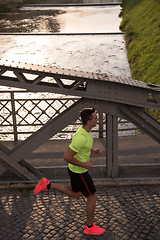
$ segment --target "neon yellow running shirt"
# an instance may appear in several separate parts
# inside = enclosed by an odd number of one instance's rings
[[[81,125],[76,132],[74,136],[70,145],[69,146],[73,151],[77,152],[74,156],[77,160],[84,163],[90,160],[91,149],[93,144],[93,138],[91,132],[87,132]],[[88,171],[87,169],[71,164],[68,165],[68,166],[71,171],[77,173],[83,173]]]

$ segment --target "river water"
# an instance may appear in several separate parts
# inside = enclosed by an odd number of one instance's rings
[[[83,7],[69,7],[45,8],[24,7],[16,13],[12,14],[2,14],[0,18],[0,41],[1,45],[0,52],[0,58],[10,60],[60,67],[91,72],[108,73],[120,76],[130,77],[130,70],[127,57],[124,35],[120,32],[119,27],[121,20],[119,16],[121,9],[120,4],[119,6]],[[66,35],[66,33],[72,33],[75,35]],[[102,32],[104,34],[97,35]]]
[[[4,14],[0,14],[0,32],[3,33],[105,33],[112,32],[110,33],[120,32],[119,25],[121,20],[118,16],[121,10],[120,6],[92,6],[88,7],[84,6],[78,7],[23,7],[18,11],[14,13]]]
[[[121,20],[119,16],[121,9],[120,5],[116,6],[64,7],[24,7],[15,13],[9,14],[0,14],[0,41],[1,45],[0,52],[0,58],[13,61],[53,66],[91,72],[112,74],[118,76],[127,77],[131,77],[130,69],[127,57],[124,35],[120,32],[119,27]],[[43,98],[44,97],[49,95],[47,93],[43,93]],[[38,98],[42,95],[41,93],[37,93]],[[0,87],[0,89],[4,89],[4,87]],[[73,33],[71,35],[67,33]]]

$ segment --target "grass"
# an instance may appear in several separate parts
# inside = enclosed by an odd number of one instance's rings
[[[123,0],[123,19],[120,26],[121,30],[126,32],[126,42],[128,55],[128,59],[130,64],[132,74],[132,78],[135,79],[147,82],[154,84],[160,84],[160,0]]]

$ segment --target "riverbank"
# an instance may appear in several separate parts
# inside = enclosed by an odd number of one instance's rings
[[[36,6],[43,4],[50,6],[50,5],[63,6],[73,5],[74,6],[78,6],[82,4],[88,6],[88,4],[94,6],[101,5],[106,5],[107,0],[103,2],[103,1],[99,3],[95,0],[88,0],[87,2],[83,1],[81,3],[76,1],[76,2],[73,0],[4,0],[0,0],[0,13],[6,13],[13,12],[17,9],[21,7],[26,4],[33,4],[33,7],[36,3]],[[115,3],[111,1],[111,3],[109,0],[109,5],[121,5],[121,0],[117,0],[117,2]]]
[[[36,0],[0,0],[0,13],[6,13],[13,12],[17,9],[21,7],[25,4],[38,3],[40,2]]]
[[[22,0],[0,0],[0,13],[5,13],[14,11],[16,9],[21,7],[24,3],[24,1]]]
[[[121,30],[126,33],[126,42],[128,55],[128,59],[130,64],[132,74],[132,78],[135,79],[147,82],[154,84],[160,84],[160,56],[159,52],[160,46],[160,0],[123,0],[123,19],[120,26]]]

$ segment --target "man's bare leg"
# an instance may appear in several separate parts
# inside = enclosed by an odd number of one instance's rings
[[[89,226],[93,225],[93,221],[95,209],[96,203],[96,194],[92,195],[87,198],[86,210],[87,220],[87,225]],[[52,182],[50,190],[51,189],[54,189],[66,194],[67,195],[73,198],[77,198],[81,197],[81,192],[76,193],[72,191],[72,190],[68,185],[53,183]]]
[[[69,197],[76,198],[80,198],[81,196],[81,192],[73,192],[70,186],[63,184],[55,183],[51,183],[51,185],[50,189],[54,189],[59,191],[69,196]]]
[[[87,199],[86,211],[87,219],[87,225],[89,226],[93,225],[93,221],[94,215],[96,204],[96,194],[89,196]]]

